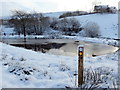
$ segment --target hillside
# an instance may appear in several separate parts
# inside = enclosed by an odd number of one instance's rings
[[[94,22],[98,24],[100,28],[101,34],[102,36],[100,37],[114,38],[118,38],[118,14],[92,14],[88,15],[77,16],[67,17],[70,18],[76,18],[78,21],[79,19],[79,21],[82,25],[83,26],[88,22]],[[52,17],[50,16],[54,17],[53,16],[57,18],[59,18],[57,17],[63,13],[61,12],[62,13],[58,12],[60,13],[49,13],[48,15],[48,13],[44,16],[49,16]]]
[[[94,22],[98,24],[100,28],[101,36],[101,37],[112,38],[116,38],[114,39],[118,38],[118,14],[92,14],[88,15],[85,15],[79,16],[67,17],[70,18],[76,18],[81,24],[83,27],[86,23],[90,22]],[[63,12],[56,12],[52,13],[43,13],[44,16],[48,16],[53,18],[54,17],[58,18]],[[3,32],[7,33],[7,35],[10,28],[4,28],[3,26]],[[12,31],[11,29],[9,33],[12,33]]]
[[[74,17],[74,18],[78,19],[81,23],[83,25],[84,25],[88,22],[94,22],[98,24],[100,28],[101,34],[102,36],[100,37],[114,38],[118,38],[118,14],[94,14],[90,15],[78,16]]]

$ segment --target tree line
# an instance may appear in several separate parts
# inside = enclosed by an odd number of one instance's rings
[[[14,28],[14,30],[18,35],[23,34],[25,39],[26,35],[42,35],[46,32],[50,32],[51,28],[53,30],[62,32],[65,35],[72,35],[74,33],[78,33],[83,30],[85,32],[86,36],[92,36],[90,37],[98,36],[99,32],[97,31],[99,31],[99,27],[98,25],[94,23],[95,24],[90,24],[90,23],[83,27],[81,25],[80,21],[76,20],[78,19],[72,18],[60,18],[62,19],[57,18],[53,18],[44,16],[42,13],[29,13],[22,11],[20,11],[16,10],[15,12],[14,10],[12,17],[11,15],[11,19],[8,20],[9,26]],[[93,30],[94,29],[96,30]]]
[[[10,20],[9,21],[10,26],[13,27],[14,27],[14,29],[17,33],[21,33],[25,35],[28,34],[28,35],[31,34],[39,35],[43,34],[43,33],[45,30],[50,28],[58,30],[58,29],[66,32],[69,31],[73,31],[77,32],[77,29],[78,31],[80,27],[80,23],[77,20],[72,18],[73,19],[69,19],[65,18],[60,20],[56,18],[57,19],[43,16],[43,14],[41,13],[37,14],[39,13],[32,13],[34,14],[27,13],[23,11],[14,11],[14,12]]]
[[[9,25],[12,27],[14,27],[14,31],[18,33],[19,34],[23,34],[25,37],[27,33],[29,35],[32,34],[39,35],[43,33],[43,31],[49,27],[49,17],[45,17],[41,14],[33,13],[35,14],[30,14],[23,11],[14,11],[14,13],[9,21]]]

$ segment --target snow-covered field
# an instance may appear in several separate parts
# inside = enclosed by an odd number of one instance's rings
[[[74,17],[81,22],[82,22],[82,25],[84,25],[88,22],[94,22],[98,24],[100,28],[100,31],[102,36],[100,37],[114,38],[118,38],[118,14],[95,14],[91,15],[80,16]]]
[[[58,88],[63,87],[61,88],[70,87],[76,87],[76,82],[77,76],[73,76],[77,73],[77,64],[78,66],[77,60],[78,56],[63,56],[59,55],[45,54],[39,52],[31,51],[33,50],[28,50],[21,48],[15,47],[8,45],[4,44],[0,42],[1,55],[0,58],[0,66],[3,68],[0,68],[0,77],[2,77],[2,82],[0,82],[0,86],[4,88],[54,88]],[[95,57],[85,57],[84,66],[85,69],[84,72],[85,77],[87,77],[87,74],[91,75],[96,73],[99,79],[96,86],[101,87],[112,88],[116,87],[117,83],[118,71],[118,54],[117,52],[109,54]],[[118,43],[116,40],[112,40],[118,38],[118,15],[116,14],[92,14],[94,15],[76,16],[73,18],[77,18],[81,23],[83,27],[88,21],[96,22],[100,27],[101,34],[102,36],[100,37],[107,37],[105,38],[92,38],[76,36],[61,36],[61,38],[71,38],[73,39],[85,41],[97,43],[102,43],[110,45],[118,45]],[[2,27],[2,31],[6,33],[7,33],[7,35],[2,37],[3,39],[6,38],[23,38],[23,35],[19,36],[15,35],[16,36],[9,35],[9,33],[13,33],[12,29],[8,28]],[[86,78],[86,83],[89,88],[91,84],[92,85],[93,81],[94,80]],[[61,13],[54,13],[56,14],[47,13],[46,16],[50,16],[52,17],[56,16],[58,18],[59,14],[63,14]],[[36,36],[30,35],[32,36],[27,36],[27,38],[36,38],[34,37],[41,38],[45,38],[45,36]],[[110,39],[105,39],[107,38],[112,38]]]
[[[15,47],[1,43],[0,44],[0,48],[2,48],[2,52],[0,58],[0,64],[2,64],[2,72],[0,69],[0,73],[2,73],[2,87],[5,88],[47,88],[45,87],[52,88],[58,88],[62,87],[65,88],[66,86],[69,87],[76,87],[75,83],[77,78],[73,75],[77,72],[77,56],[73,57],[67,56],[54,55],[46,54],[35,52],[31,50],[27,50],[22,48]],[[113,82],[115,82],[116,84],[118,69],[118,60],[117,53],[112,53],[114,54],[110,54],[96,57],[90,58],[85,57],[84,66],[84,68],[88,69],[93,68],[90,70],[102,70],[101,73],[100,79],[104,81],[104,82],[99,84],[98,86],[101,87],[114,87]]]

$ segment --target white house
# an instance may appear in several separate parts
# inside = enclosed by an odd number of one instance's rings
[[[110,7],[107,5],[97,5],[95,6],[94,7],[94,11],[98,13],[116,13],[117,11],[116,7]]]

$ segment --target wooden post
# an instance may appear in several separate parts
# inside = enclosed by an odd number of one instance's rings
[[[81,44],[78,48],[78,86],[82,85],[83,83],[83,66],[84,52],[84,46],[82,45]]]

